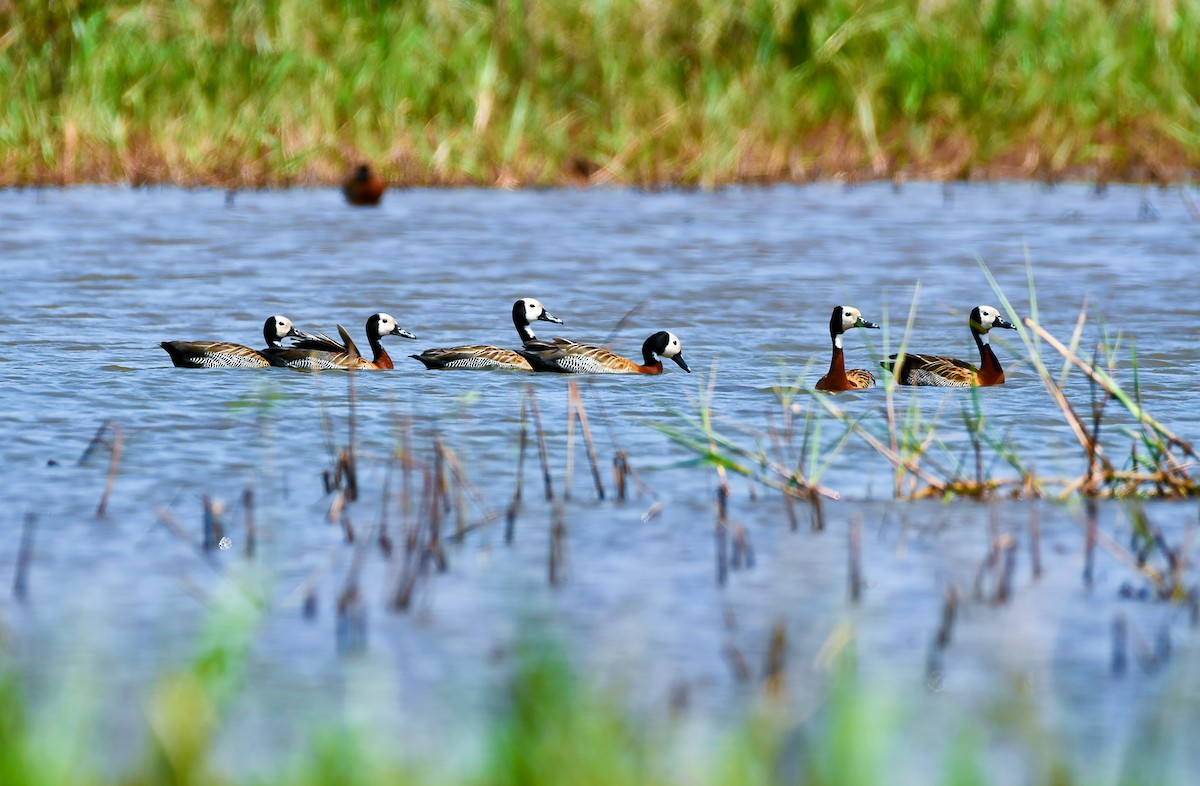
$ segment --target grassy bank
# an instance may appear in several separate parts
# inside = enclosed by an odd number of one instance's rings
[[[111,2],[58,0],[48,3],[0,3],[0,184],[94,181],[167,182],[232,186],[334,182],[358,159],[373,160],[392,182],[517,185],[618,182],[648,185],[788,181],[830,177],[1082,177],[1091,179],[1180,180],[1200,169],[1200,38],[1200,0],[1112,3],[1101,0],[992,0],[982,3],[888,0],[863,4],[846,0],[620,0],[566,5],[548,0],[431,3],[163,0]]]

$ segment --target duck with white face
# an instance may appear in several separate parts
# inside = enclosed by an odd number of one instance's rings
[[[274,362],[272,353],[282,347],[281,341],[286,338],[309,338],[309,334],[299,331],[286,316],[274,315],[265,320],[263,328],[264,340],[267,346],[261,350],[255,350],[244,345],[217,341],[163,341],[160,345],[170,356],[174,366],[186,368],[262,368],[281,364]]]
[[[681,340],[671,331],[659,331],[647,338],[642,347],[643,363],[639,364],[627,358],[618,355],[603,347],[581,344],[560,338],[547,342],[532,342],[517,351],[528,360],[534,371],[566,373],[625,374],[659,375],[663,373],[663,364],[660,358],[670,359],[686,372],[690,373],[690,369],[683,357]]]
[[[897,368],[898,355],[892,355],[890,361],[880,364],[893,373],[898,384],[917,386],[940,386],[963,387],[999,385],[1005,383],[1005,374],[989,340],[989,331],[994,328],[1016,329],[1015,325],[1002,317],[996,308],[986,305],[979,305],[971,310],[968,321],[969,328],[980,355],[980,365],[976,367],[965,360],[944,356],[917,354],[906,354]]]
[[[851,306],[838,306],[833,309],[829,323],[832,345],[832,352],[828,372],[817,382],[816,389],[828,392],[839,392],[872,387],[875,383],[874,377],[864,369],[845,369],[843,336],[846,331],[855,328],[879,329],[880,325],[865,320],[858,309]]]
[[[532,370],[529,362],[516,351],[489,345],[466,345],[457,347],[431,349],[410,356],[424,364],[428,370]],[[537,321],[545,321],[557,324],[563,324],[562,320],[552,315],[537,299],[526,297],[515,301],[512,310],[512,320],[523,346],[538,340],[530,324]]]
[[[391,358],[380,341],[384,336],[398,336],[410,339],[417,339],[415,335],[400,327],[394,317],[387,313],[381,312],[371,315],[366,321],[365,330],[372,353],[371,360],[363,357],[346,329],[340,323],[337,328],[342,341],[337,341],[323,334],[305,334],[303,338],[294,341],[294,346],[272,351],[277,364],[300,370],[322,370],[326,369],[355,370],[377,370],[394,368]]]

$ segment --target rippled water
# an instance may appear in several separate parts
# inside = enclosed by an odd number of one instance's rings
[[[295,748],[303,725],[345,716],[404,731],[412,754],[488,702],[530,617],[549,619],[588,670],[634,690],[644,711],[664,714],[672,696],[720,725],[755,694],[728,667],[731,646],[758,672],[773,624],[786,624],[791,672],[810,676],[817,654],[840,624],[851,623],[860,668],[924,723],[905,733],[938,751],[942,733],[1018,686],[1034,697],[1046,726],[1072,743],[1066,755],[1102,769],[1114,767],[1166,694],[1196,699],[1195,636],[1170,607],[1120,600],[1121,585],[1142,586],[1135,572],[1101,551],[1093,588],[1084,587],[1080,511],[1063,504],[894,503],[888,464],[857,437],[836,450],[841,427],[825,420],[820,437],[833,461],[821,481],[845,499],[827,506],[827,532],[792,531],[778,496],[735,478],[730,517],[748,531],[755,565],[715,583],[715,476],[652,427],[692,415],[707,384],[718,429],[750,446],[779,418],[771,387],[806,373],[811,384],[828,365],[830,308],[844,302],[889,325],[896,346],[918,282],[921,288],[909,348],[975,358],[964,315],[977,303],[999,304],[976,260],[983,259],[1021,315],[1029,312],[1026,260],[1034,269],[1041,320],[1053,334],[1069,338],[1083,303],[1090,307],[1083,345],[1089,357],[1102,323],[1121,340],[1120,379],[1131,382],[1130,348],[1135,346],[1146,408],[1184,437],[1196,438],[1197,221],[1190,193],[1129,187],[943,186],[917,184],[721,190],[717,192],[415,190],[389,193],[379,210],[349,210],[333,190],[248,193],[100,188],[1,192],[0,445],[6,492],[0,572],[9,576],[26,512],[37,512],[36,551],[25,605],[3,596],[0,613],[33,684],[50,695],[68,673],[104,671],[114,691],[144,691],[155,676],[194,652],[208,596],[248,568],[240,551],[240,491],[252,482],[264,541],[255,565],[267,580],[270,612],[254,641],[247,691],[231,718],[230,757]],[[550,506],[540,500],[536,453],[526,456],[526,503],[510,547],[499,522],[475,530],[448,552],[449,571],[426,584],[411,614],[389,614],[382,601],[391,568],[372,550],[362,568],[370,631],[366,655],[349,658],[336,652],[333,604],[354,553],[325,515],[320,475],[330,464],[323,418],[344,442],[348,377],[281,370],[176,370],[156,344],[164,339],[223,339],[259,346],[262,319],[280,312],[308,331],[347,325],[358,340],[367,315],[385,309],[420,340],[387,339],[398,369],[356,377],[363,498],[350,512],[361,532],[378,522],[386,461],[409,423],[422,456],[436,432],[461,455],[481,498],[471,522],[507,507],[515,476],[519,409],[527,383],[537,392],[559,493],[565,460],[565,379],[514,373],[432,373],[403,356],[427,347],[481,342],[512,346],[511,301],[538,296],[566,325],[538,323],[539,333],[602,343],[635,358],[646,335],[665,328],[681,336],[692,376],[669,363],[662,378],[593,378],[582,386],[605,471],[616,449],[626,451],[645,488],[624,506],[593,501],[584,456],[577,455],[573,502],[566,505],[567,582],[555,591],[546,586]],[[1010,384],[979,393],[990,426],[1043,475],[1077,476],[1083,464],[1077,443],[1031,369],[1020,341],[1008,331],[995,342]],[[1000,608],[970,599],[991,519],[1022,541],[1014,602]],[[1110,630],[1116,613],[1152,648],[1164,629],[1174,635],[1170,668],[1110,677]],[[206,559],[157,522],[163,508],[198,538],[203,495],[226,503],[235,547]],[[948,584],[963,590],[965,609],[935,692],[924,691],[927,655]],[[898,393],[938,418],[951,457],[964,458],[961,420],[970,392],[923,389]],[[122,427],[121,466],[106,517],[95,519],[109,455],[76,462],[103,420]],[[859,608],[846,604],[846,525],[852,516],[863,521],[867,588]],[[876,370],[885,335],[863,329],[846,335],[848,364]],[[1197,516],[1194,504],[1149,505],[1150,517],[1175,536]],[[885,397],[881,389],[836,398],[851,414],[879,418]],[[1031,579],[1025,531],[1034,512],[1042,525],[1044,577]],[[1128,511],[1115,503],[1100,509],[1104,532],[1128,540]],[[137,728],[138,716],[127,703],[102,710],[115,734]],[[314,575],[319,613],[306,621],[295,589]],[[1089,386],[1075,373],[1066,388],[1086,408]],[[797,676],[791,689],[801,703],[819,681]],[[1109,444],[1129,449],[1117,422]]]

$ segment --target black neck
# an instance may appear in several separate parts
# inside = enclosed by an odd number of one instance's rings
[[[536,340],[536,336],[529,323],[526,316],[526,309],[524,301],[518,301],[513,305],[512,316],[513,323],[524,344]]]
[[[658,361],[655,356],[655,351],[653,347],[653,336],[645,341],[642,350],[644,365],[649,366],[655,365]]]
[[[378,362],[384,351],[380,338],[372,334],[368,334],[368,339],[369,345],[372,351],[372,362]]]

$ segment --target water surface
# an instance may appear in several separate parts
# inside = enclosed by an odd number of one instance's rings
[[[710,192],[409,190],[389,193],[380,209],[350,210],[332,189],[226,194],[207,190],[95,188],[0,192],[0,265],[5,281],[0,327],[0,453],[7,495],[0,563],[9,576],[25,514],[36,512],[38,528],[27,603],[3,596],[0,613],[35,696],[52,695],[68,674],[104,673],[103,695],[139,694],[195,650],[209,595],[229,592],[229,577],[251,573],[266,586],[268,611],[253,644],[246,690],[223,743],[232,769],[255,769],[304,744],[296,729],[344,717],[402,733],[408,753],[427,754],[453,726],[469,751],[476,722],[492,704],[520,633],[539,618],[561,634],[583,668],[656,717],[683,695],[692,716],[719,729],[750,705],[773,625],[789,631],[790,694],[800,707],[820,692],[819,651],[847,623],[862,674],[907,709],[914,752],[896,755],[916,773],[936,762],[952,729],[1015,690],[1031,698],[1047,731],[1061,735],[1069,758],[1108,774],[1168,695],[1195,721],[1194,633],[1170,606],[1121,599],[1120,587],[1142,588],[1136,572],[1101,550],[1091,588],[1083,583],[1084,539],[1076,506],[1041,503],[895,503],[888,463],[857,437],[836,449],[842,427],[825,420],[820,438],[831,464],[821,482],[844,499],[828,506],[825,533],[792,529],[779,495],[735,477],[731,519],[748,532],[755,563],[717,586],[714,538],[716,476],[652,427],[695,415],[707,385],[717,428],[746,445],[767,444],[780,410],[770,388],[803,376],[813,384],[829,363],[829,310],[845,303],[888,325],[892,352],[920,283],[911,349],[976,359],[965,316],[975,304],[999,304],[977,263],[983,260],[1022,316],[1031,310],[1027,263],[1034,271],[1040,321],[1067,339],[1086,301],[1090,317],[1081,346],[1089,358],[1105,326],[1120,348],[1119,378],[1130,385],[1135,347],[1144,405],[1184,438],[1198,436],[1194,383],[1199,224],[1179,190],[1012,185],[824,185]],[[608,489],[613,452],[625,450],[643,485],[629,503],[596,502],[581,452],[566,508],[567,582],[551,591],[545,574],[553,507],[541,499],[535,452],[526,457],[526,502],[510,547],[500,522],[479,527],[448,551],[449,571],[424,585],[410,614],[389,613],[382,600],[394,569],[373,550],[362,567],[369,636],[364,655],[337,653],[333,604],[354,556],[339,527],[327,523],[320,473],[331,466],[328,442],[345,443],[348,377],[281,370],[176,370],[156,344],[165,339],[224,339],[260,346],[263,318],[282,312],[303,329],[330,332],[341,322],[359,339],[367,315],[385,309],[421,340],[387,339],[398,369],[355,379],[363,496],[350,513],[361,533],[379,522],[387,460],[408,434],[423,460],[436,433],[459,453],[480,496],[470,523],[506,509],[515,478],[519,410],[528,385],[537,393],[559,496],[566,457],[566,379],[534,375],[427,372],[406,353],[461,343],[515,344],[509,307],[519,296],[537,296],[565,325],[536,324],[541,335],[604,343],[634,358],[646,336],[666,328],[680,335],[693,375],[669,363],[662,378],[593,378],[582,384]],[[1042,475],[1077,477],[1083,455],[1013,333],[995,341],[1010,383],[978,394],[990,427]],[[988,522],[1021,540],[1014,601],[1001,607],[972,597],[977,571],[988,548]],[[970,392],[926,389],[898,393],[901,410],[915,399],[948,443],[941,465],[968,458],[961,420]],[[1110,676],[1110,626],[1120,613],[1149,648],[1167,630],[1176,654],[1166,668]],[[164,509],[198,538],[204,495],[225,504],[233,548],[206,558],[157,522]],[[963,592],[964,612],[934,691],[926,689],[928,652],[948,585]],[[120,472],[104,519],[93,515],[107,475],[107,452],[76,462],[104,420],[122,428]],[[859,607],[846,602],[847,526],[853,516],[863,523],[867,587]],[[886,352],[883,332],[856,330],[846,336],[848,364],[873,369]],[[240,494],[252,484],[263,542],[252,564],[242,557]],[[1194,504],[1150,504],[1149,515],[1175,539],[1196,516]],[[110,702],[101,710],[118,742],[138,728],[137,704]],[[881,389],[836,398],[854,416],[881,418],[885,399]],[[1043,529],[1043,578],[1031,577],[1026,527],[1035,514]],[[1100,526],[1120,542],[1128,540],[1129,510],[1103,504]],[[297,588],[310,577],[316,584],[317,617],[304,619]],[[1104,432],[1114,454],[1128,453],[1127,417]],[[728,665],[732,646],[757,674],[745,685]],[[1090,386],[1076,373],[1065,388],[1085,408]],[[399,501],[393,498],[388,520],[400,531]],[[1013,475],[988,454],[989,473]],[[800,414],[816,406],[801,393]]]

